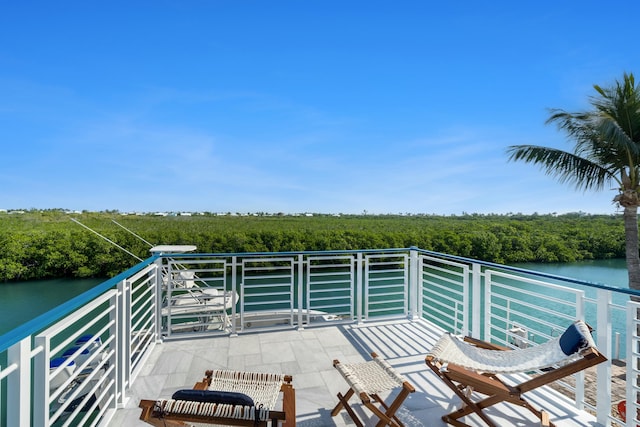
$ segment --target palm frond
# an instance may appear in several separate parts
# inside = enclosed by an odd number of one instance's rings
[[[609,149],[623,156],[628,156],[633,159],[640,159],[640,143],[633,140],[632,135],[627,129],[621,126],[620,122],[613,117],[609,116],[602,116],[596,126],[596,133],[605,144],[601,145],[609,145]],[[640,114],[638,118],[640,125]]]
[[[556,178],[563,183],[570,183],[579,189],[602,189],[608,181],[616,182],[620,189],[633,190],[640,188],[640,85],[636,86],[633,74],[625,74],[622,80],[609,87],[594,86],[597,96],[589,98],[593,110],[573,113],[558,109],[551,109],[547,124],[554,123],[561,130],[575,143],[571,152],[546,147],[529,145],[515,145],[508,148],[509,160],[538,164],[547,174]]]
[[[616,181],[616,174],[617,170],[610,170],[593,161],[562,150],[539,146],[529,145],[516,145],[508,147],[507,151],[510,161],[522,161],[535,164],[539,166],[544,170],[546,174],[554,177],[561,183],[566,183],[574,185],[577,189],[588,190],[601,190],[607,182]]]

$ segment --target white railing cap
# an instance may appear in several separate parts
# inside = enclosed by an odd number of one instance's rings
[[[157,254],[180,253],[193,252],[198,248],[194,245],[159,245],[151,248],[150,252],[155,255]]]

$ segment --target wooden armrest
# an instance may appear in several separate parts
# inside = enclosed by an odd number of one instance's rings
[[[497,350],[508,351],[512,350],[511,348],[495,344],[468,336],[464,336],[464,341],[469,343],[477,347],[482,348],[493,350]]]
[[[208,390],[208,385],[206,381],[202,381],[200,382],[196,382],[193,388],[195,390]]]

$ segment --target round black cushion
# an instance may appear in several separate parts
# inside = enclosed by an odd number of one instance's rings
[[[253,400],[248,396],[241,393],[220,391],[204,390],[185,389],[176,391],[172,396],[172,399],[177,400],[181,400],[201,402],[223,404],[250,406],[254,406]]]

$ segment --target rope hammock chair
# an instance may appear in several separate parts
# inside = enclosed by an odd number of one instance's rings
[[[522,394],[607,360],[597,349],[589,328],[583,321],[576,321],[561,335],[542,344],[521,349],[508,349],[470,337],[463,338],[445,333],[436,343],[425,358],[426,363],[456,394],[463,401],[464,407],[443,417],[444,422],[457,426],[468,426],[458,419],[476,413],[488,426],[496,426],[482,410],[501,402],[507,402],[527,408],[539,418],[544,425],[554,425],[547,420],[547,414],[534,408],[522,398]],[[532,377],[517,385],[509,385],[499,378],[498,375],[533,372],[543,370],[542,374]],[[478,402],[471,400],[471,390],[487,396]]]
[[[219,370],[207,371],[202,382],[196,383],[193,389],[176,391],[171,399],[143,400],[139,404],[143,410],[140,418],[150,424],[160,427],[171,426],[230,425],[253,426],[264,426],[270,421],[274,427],[282,424],[288,427],[295,426],[295,392],[291,384],[291,376],[276,374]],[[282,410],[275,410],[282,391]]]

